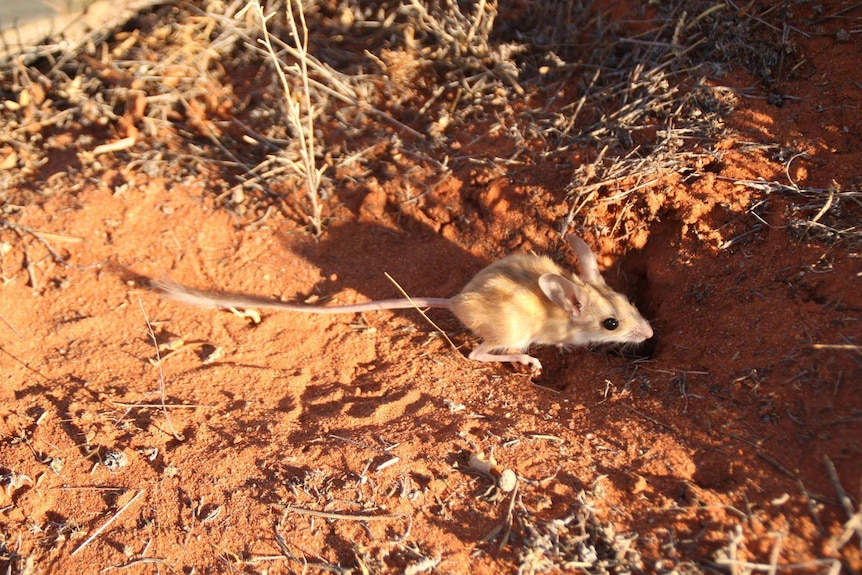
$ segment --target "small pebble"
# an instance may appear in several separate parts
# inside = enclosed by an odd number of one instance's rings
[[[517,482],[517,477],[515,473],[510,469],[504,469],[500,475],[498,482],[498,486],[501,491],[506,493],[510,492],[515,489]]]

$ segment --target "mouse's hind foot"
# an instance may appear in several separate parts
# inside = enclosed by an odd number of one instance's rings
[[[529,366],[531,370],[534,374],[539,374],[542,369],[541,362],[536,358],[527,354],[521,353],[509,353],[499,354],[493,352],[494,348],[489,345],[482,343],[469,354],[469,359],[482,362],[505,362],[518,363]]]

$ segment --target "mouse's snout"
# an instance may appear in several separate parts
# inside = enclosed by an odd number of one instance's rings
[[[638,326],[634,334],[643,341],[647,340],[653,337],[654,333],[652,327],[648,322],[644,321],[642,325]]]

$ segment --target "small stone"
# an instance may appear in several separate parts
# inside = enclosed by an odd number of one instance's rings
[[[510,469],[504,469],[497,481],[500,491],[507,493],[513,491],[517,484],[517,475]]]

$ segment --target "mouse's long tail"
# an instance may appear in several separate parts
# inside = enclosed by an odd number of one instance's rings
[[[450,299],[420,297],[408,299],[393,299],[338,306],[318,306],[290,303],[249,295],[200,291],[164,280],[151,280],[151,287],[164,296],[179,302],[205,308],[266,308],[298,312],[320,314],[343,314],[392,309],[427,308],[450,308]]]

